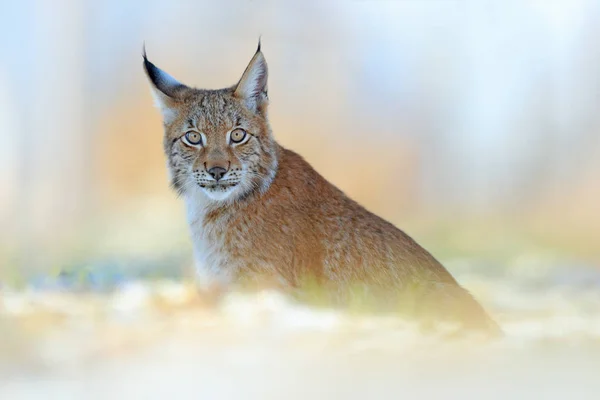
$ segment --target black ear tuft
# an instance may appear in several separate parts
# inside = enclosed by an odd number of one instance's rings
[[[156,87],[160,89],[160,83],[159,85],[160,75],[160,71],[153,63],[148,60],[145,46],[144,42],[142,55],[143,57],[143,62],[145,70],[148,76],[152,82]]]
[[[182,89],[186,89],[187,87],[165,72],[148,60],[146,50],[144,44],[143,53],[142,52],[144,68],[153,86],[165,95],[169,97],[176,98],[182,93]]]
[[[259,36],[257,51],[256,49],[256,51],[257,53],[261,51],[261,39],[262,35]]]
[[[150,62],[149,61],[147,57],[146,47],[145,46],[145,41],[143,44],[143,49],[142,54],[144,62],[144,67],[149,77],[154,84],[156,84],[156,66]]]
[[[144,67],[150,79],[155,86],[162,91],[161,87],[160,76],[160,72],[158,68],[151,62],[147,59],[146,55],[144,53]]]

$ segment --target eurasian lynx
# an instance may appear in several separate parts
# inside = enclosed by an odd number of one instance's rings
[[[237,85],[218,90],[205,90],[188,87],[158,68],[144,56],[144,66],[151,83],[153,95],[164,119],[164,144],[172,186],[185,200],[200,281],[227,285],[249,275],[253,279],[272,279],[289,288],[299,288],[307,279],[323,287],[338,300],[349,300],[356,292],[374,294],[384,306],[410,305],[410,313],[455,321],[464,326],[495,331],[497,326],[467,291],[463,289],[440,263],[401,230],[363,208],[322,177],[302,157],[278,144],[273,137],[267,117],[267,64],[259,46]]]

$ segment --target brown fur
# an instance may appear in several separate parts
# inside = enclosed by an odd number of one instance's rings
[[[325,288],[334,300],[348,301],[357,289],[379,299],[379,306],[411,304],[410,313],[439,319],[456,321],[466,326],[496,331],[497,327],[481,307],[438,261],[401,230],[363,208],[322,177],[299,155],[282,147],[274,139],[267,119],[267,67],[260,47],[236,86],[219,90],[203,90],[190,88],[174,80],[145,59],[145,65],[157,102],[165,117],[165,150],[174,188],[185,198],[200,280],[225,284],[247,277],[258,279],[274,279],[287,288],[301,288],[308,279]],[[227,141],[228,135],[236,126],[251,134],[247,142],[237,145]],[[185,142],[184,134],[190,130],[203,133],[206,142],[201,146],[191,146]],[[208,173],[211,165],[219,165],[228,170],[223,181],[215,182]]]

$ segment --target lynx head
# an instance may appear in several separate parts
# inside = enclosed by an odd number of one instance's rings
[[[276,145],[267,120],[267,65],[259,44],[258,48],[238,83],[232,87],[216,90],[207,90],[192,88],[182,84],[149,61],[144,51],[144,68],[151,83],[152,91],[157,106],[162,112],[165,132],[164,145],[172,186],[181,194],[185,195],[200,192],[210,201],[236,201],[254,192],[267,190],[277,170]]]

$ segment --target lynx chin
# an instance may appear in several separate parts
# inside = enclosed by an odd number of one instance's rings
[[[151,63],[144,52],[144,65],[156,104],[162,113],[164,125],[164,146],[172,186],[185,201],[199,281],[209,285],[227,286],[242,280],[273,282],[294,293],[300,293],[305,282],[316,284],[339,305],[357,297],[374,299],[377,309],[391,311],[400,310],[427,322],[450,321],[462,327],[489,332],[499,332],[499,328],[479,304],[434,257],[398,228],[363,208],[316,172],[302,157],[278,144],[271,130],[268,119],[267,64],[260,45],[237,83],[224,89],[208,90],[188,87]]]

